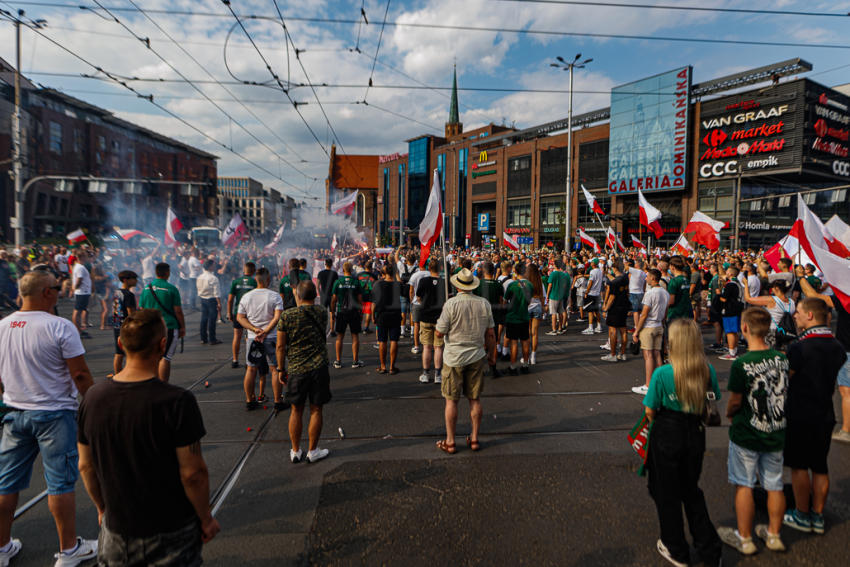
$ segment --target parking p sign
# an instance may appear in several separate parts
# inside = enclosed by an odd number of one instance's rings
[[[478,216],[478,232],[489,232],[489,227],[490,213],[480,213]]]

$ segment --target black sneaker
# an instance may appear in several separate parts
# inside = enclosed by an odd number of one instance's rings
[[[525,365],[523,365],[522,367],[521,365],[520,372],[523,374],[528,374],[530,373],[530,369],[529,366]]]
[[[502,361],[509,361],[510,359],[510,354],[508,353],[503,353],[500,357]]]
[[[519,369],[515,368],[508,368],[507,373],[513,376],[518,376],[519,374]]]
[[[216,339],[209,342],[210,345],[215,345],[222,344],[222,341]]]
[[[260,407],[258,402],[256,401],[249,401],[251,402],[246,402],[246,411],[252,411],[257,409]]]
[[[496,379],[501,378],[502,374],[498,369],[496,366],[491,366],[491,377],[492,379]]]
[[[231,368],[239,368],[239,362],[234,360],[232,361],[231,362]]]
[[[274,410],[275,412],[279,412],[284,411],[290,408],[290,404],[286,402],[275,402],[274,406]]]

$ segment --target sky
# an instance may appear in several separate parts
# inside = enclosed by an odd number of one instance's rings
[[[274,0],[231,0],[237,19],[220,0],[47,0],[30,3],[0,0],[0,8],[48,21],[41,33],[81,57],[77,58],[29,29],[22,32],[22,70],[31,80],[112,111],[120,117],[219,155],[218,176],[250,176],[307,204],[321,204],[332,142],[343,154],[387,154],[407,152],[406,140],[426,133],[442,135],[448,113],[453,64],[457,66],[461,121],[467,130],[493,123],[524,128],[566,117],[568,110],[568,74],[549,65],[559,55],[570,61],[577,54],[594,60],[575,74],[573,109],[576,114],[610,105],[610,88],[686,65],[692,65],[694,83],[797,57],[810,61],[814,70],[804,75],[829,86],[850,83],[849,0],[788,0],[642,1],[659,9],[525,0],[276,0],[286,28],[282,26]],[[0,25],[0,58],[15,61],[13,24]],[[117,76],[153,79],[157,81],[126,81],[138,94],[151,95],[161,109],[97,72],[91,65]],[[809,12],[815,15],[676,10],[662,6]],[[431,25],[483,28],[487,30],[438,29]],[[189,11],[193,14],[157,13],[152,10]],[[517,89],[513,92],[462,89]],[[637,0],[618,0],[617,4],[634,4]],[[761,41],[772,45],[740,44]]]

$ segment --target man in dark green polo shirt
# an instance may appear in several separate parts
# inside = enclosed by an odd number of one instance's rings
[[[242,341],[243,332],[243,328],[237,320],[237,310],[240,301],[245,294],[257,287],[257,283],[253,276],[256,270],[256,266],[254,262],[249,261],[244,264],[243,276],[234,279],[231,285],[228,297],[227,310],[229,317],[233,324],[232,360],[231,365],[232,368],[238,368],[239,353]]]
[[[670,295],[669,306],[667,314],[668,323],[677,318],[689,318],[693,317],[690,299],[690,283],[685,271],[685,263],[681,256],[674,256],[670,261],[670,267],[674,276],[668,283],[667,290]]]
[[[281,279],[279,286],[279,292],[283,300],[284,306],[284,310],[296,307],[296,302],[293,290],[301,281],[306,281],[311,280],[309,273],[301,269],[301,262],[296,258],[291,258],[288,263],[289,273]]]
[[[167,281],[170,276],[170,265],[164,262],[156,265],[155,270],[156,278],[143,289],[139,302],[139,309],[156,309],[160,312],[165,322],[167,342],[165,351],[159,365],[159,379],[164,382],[168,382],[170,377],[171,360],[176,350],[178,339],[185,337],[185,323],[179,290]]]

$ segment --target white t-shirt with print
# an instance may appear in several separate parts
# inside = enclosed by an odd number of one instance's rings
[[[74,295],[91,295],[92,289],[92,284],[90,274],[87,268],[82,263],[78,262],[74,265],[72,277],[75,285],[79,278],[79,286],[74,290]]]
[[[283,301],[279,293],[266,288],[259,288],[250,291],[243,296],[239,303],[237,313],[245,315],[250,323],[257,327],[264,328],[271,323],[274,318],[275,309],[283,311],[284,307]],[[246,329],[247,333],[247,339],[249,342],[254,340],[255,335],[250,329]],[[267,336],[271,336],[275,332],[273,331]]]
[[[69,274],[68,256],[60,253],[54,254],[54,260],[56,263],[59,272],[63,274]]]
[[[18,311],[0,320],[0,378],[4,386],[3,401],[6,405],[23,410],[77,410],[77,398],[78,391],[67,367],[66,360],[85,354],[78,332],[70,321],[42,311]]]

